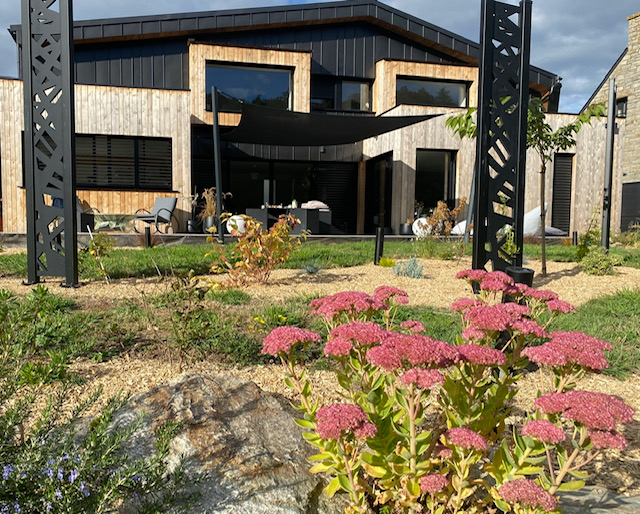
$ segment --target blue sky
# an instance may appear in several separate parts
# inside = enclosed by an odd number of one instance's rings
[[[640,12],[640,2],[636,0],[533,0],[533,18],[531,64],[560,75],[563,79],[560,108],[561,112],[577,112],[589,98],[628,43],[627,16]],[[300,0],[236,0],[232,1],[212,0],[73,0],[74,19],[90,19],[238,8],[311,3],[315,2]],[[480,0],[383,0],[384,3],[475,41],[479,41]],[[0,0],[0,76],[17,77],[17,61],[16,46],[6,29],[9,25],[20,23],[20,0]],[[516,0],[507,0],[515,5]]]

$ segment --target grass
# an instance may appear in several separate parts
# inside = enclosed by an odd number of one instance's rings
[[[208,245],[200,245],[190,246],[183,245],[170,247],[158,247],[147,249],[131,249],[121,248],[111,251],[102,259],[108,275],[112,278],[163,276],[185,276],[191,269],[197,274],[207,274],[214,258],[205,256],[212,246]],[[301,269],[312,263],[320,269],[357,266],[372,262],[374,257],[374,241],[331,243],[308,241],[294,251],[291,257],[284,267],[291,269]],[[408,259],[413,257],[454,260],[463,255],[470,257],[473,245],[455,241],[442,241],[427,239],[419,241],[386,241],[384,245],[384,256],[395,260]],[[27,270],[26,253],[7,255],[0,254],[0,274],[7,276],[26,276]],[[575,261],[576,247],[560,245],[547,245],[547,257],[549,261],[568,262]],[[622,258],[624,266],[640,268],[640,249],[612,247],[611,253]],[[102,276],[97,263],[89,257],[80,264],[80,280],[101,280]],[[540,245],[525,244],[523,251],[524,258],[539,259],[541,255]]]
[[[170,345],[182,329],[187,336],[187,349],[194,358],[216,355],[226,361],[241,364],[265,362],[259,351],[262,338],[274,328],[286,324],[311,329],[326,335],[323,324],[309,313],[308,304],[312,297],[299,296],[273,303],[255,300],[245,291],[236,289],[210,290],[195,298],[178,294],[174,290],[147,300],[128,300],[111,308],[83,310],[74,302],[50,295],[34,326],[37,330],[36,348],[43,352],[64,349],[70,357],[85,356],[100,360],[107,359],[128,351],[157,351],[160,345]],[[553,330],[578,330],[611,342],[615,348],[610,354],[611,368],[605,373],[620,379],[640,370],[640,290],[623,292],[593,300],[580,307],[576,313],[555,319]],[[191,269],[197,274],[207,274],[211,261],[206,255],[211,245],[145,248],[143,250],[115,249],[102,259],[111,278],[138,276],[186,276]],[[295,251],[286,267],[298,269],[312,261],[323,268],[347,267],[372,262],[374,252],[373,240],[335,244],[307,242]],[[452,342],[461,331],[458,315],[448,311],[416,306],[402,306],[397,313],[397,322],[409,319],[421,320],[431,337]],[[427,240],[415,242],[388,241],[385,245],[385,256],[405,260],[415,254],[420,257],[451,258],[470,253],[471,246],[458,243]],[[0,272],[5,275],[26,276],[26,258],[24,254],[0,255]],[[569,261],[575,259],[575,246],[549,245],[547,249],[548,260]],[[610,251],[622,257],[626,266],[640,267],[640,250],[614,247]],[[92,258],[84,267],[81,277],[85,280],[102,280],[101,273]],[[524,248],[525,257],[539,258],[540,246],[527,244]],[[171,312],[184,308],[185,320],[171,321]],[[194,304],[188,309],[176,305],[186,298]],[[319,349],[313,356],[322,357]]]
[[[602,372],[621,380],[640,371],[640,289],[623,291],[591,300],[578,308],[577,312],[557,318],[553,323],[552,330],[567,330],[583,332],[611,343],[613,347],[608,356],[610,368]]]

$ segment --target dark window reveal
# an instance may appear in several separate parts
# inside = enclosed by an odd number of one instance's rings
[[[78,189],[128,189],[160,191],[172,191],[172,157],[171,138],[153,138],[99,135],[76,135],[76,180]]]
[[[292,73],[290,69],[243,66],[231,66],[208,63],[206,67],[206,109],[211,111],[211,89],[214,85],[223,93],[239,100],[256,105],[287,110],[292,107],[291,90],[291,83]],[[221,95],[219,99],[218,109],[222,112],[240,112],[240,104]]]
[[[398,78],[396,85],[396,104],[402,104],[432,106],[459,107],[467,107],[468,87],[466,83],[460,83],[431,80],[409,79],[404,79]]]

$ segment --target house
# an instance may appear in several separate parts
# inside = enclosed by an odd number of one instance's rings
[[[623,143],[621,159],[623,168],[621,193],[622,199],[621,230],[627,230],[630,224],[640,224],[640,12],[628,17],[628,45],[584,106],[583,110],[595,103],[602,103],[607,104],[609,99],[609,78],[615,78],[616,90],[616,121],[619,127],[624,124],[624,131],[617,136],[621,139]]]
[[[443,200],[453,204],[470,194],[476,142],[457,138],[445,126],[445,118],[477,103],[479,44],[374,0],[348,0],[336,2],[183,14],[80,21],[74,23],[77,179],[78,196],[85,205],[105,213],[132,213],[141,208],[150,208],[157,196],[177,196],[181,231],[191,214],[192,195],[214,185],[211,86],[223,91],[219,120],[223,131],[239,123],[237,98],[247,103],[306,113],[370,119],[375,116],[439,114],[431,119],[346,144],[301,146],[226,142],[222,150],[222,191],[232,193],[224,208],[237,214],[263,206],[317,200],[330,206],[332,234],[370,234],[378,224],[397,234],[401,225]],[[598,199],[593,169],[604,168],[605,122],[596,122],[581,131],[575,149],[555,157],[547,186],[551,212],[549,222],[568,232],[585,230]],[[18,79],[0,79],[0,164],[4,229],[13,232],[25,232],[25,196],[22,173],[22,82]],[[557,75],[532,66],[530,74],[530,95],[544,99],[548,112],[557,112],[560,87]],[[528,158],[526,210],[537,206],[539,162],[531,151]],[[574,117],[554,113],[550,123],[559,126]],[[9,30],[20,46],[21,25],[12,25]],[[619,202],[614,202],[613,221],[621,219]]]

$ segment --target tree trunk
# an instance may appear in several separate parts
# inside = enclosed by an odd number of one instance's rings
[[[543,156],[540,171],[540,205],[541,213],[540,211],[541,231],[541,258],[542,264],[541,275],[546,277],[546,233],[545,229],[546,223],[545,191],[546,163]]]

